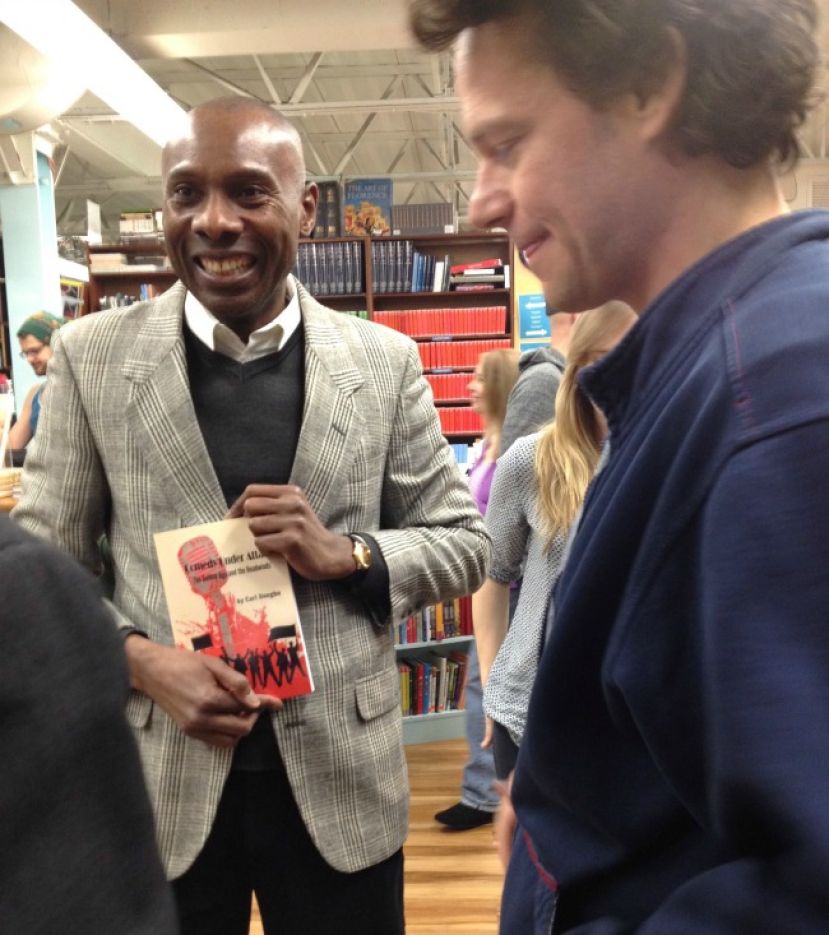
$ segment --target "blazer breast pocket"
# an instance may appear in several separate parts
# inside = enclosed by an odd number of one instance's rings
[[[387,669],[364,677],[357,680],[355,688],[357,709],[360,717],[363,721],[370,721],[399,707],[399,675],[396,669]]]

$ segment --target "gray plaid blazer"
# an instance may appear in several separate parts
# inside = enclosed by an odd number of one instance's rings
[[[135,625],[159,643],[172,643],[152,538],[157,531],[222,519],[227,508],[200,432],[189,392],[182,328],[185,289],[179,282],[160,298],[128,308],[89,315],[56,334],[38,431],[27,456],[22,497],[14,518],[28,529],[56,543],[94,570],[101,568],[96,542],[105,531],[111,543],[115,578],[114,603],[120,626]],[[389,569],[392,618],[396,621],[422,605],[474,591],[482,582],[490,551],[487,533],[442,435],[414,343],[392,330],[324,308],[297,283],[305,334],[305,405],[291,482],[301,487],[323,523],[334,532],[365,531],[375,536]],[[317,689],[311,696],[291,700],[270,718],[302,817],[321,854],[336,870],[352,872],[384,860],[401,846],[407,830],[408,786],[401,737],[398,678],[390,621],[375,621],[341,583],[297,582],[297,599]],[[126,713],[135,731],[155,812],[159,846],[170,878],[181,875],[197,856],[208,834],[230,765],[231,753],[188,738],[151,698],[133,691]]]

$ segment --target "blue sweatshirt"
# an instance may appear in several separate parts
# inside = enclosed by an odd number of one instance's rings
[[[583,386],[609,417],[611,455],[587,497],[582,523],[556,594],[554,627],[542,655],[512,789],[521,829],[504,896],[502,934],[539,932],[538,892],[557,902],[555,931],[594,935],[700,933],[707,935],[813,935],[829,931],[829,242],[829,212],[809,212],[774,220],[717,249],[680,277],[646,310],[637,325],[608,357],[583,374]]]

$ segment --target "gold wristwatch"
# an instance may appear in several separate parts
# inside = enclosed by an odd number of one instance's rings
[[[354,534],[349,534],[352,544],[352,555],[355,565],[355,570],[359,572],[365,572],[370,569],[372,562],[372,555],[371,550],[368,544],[361,536]]]

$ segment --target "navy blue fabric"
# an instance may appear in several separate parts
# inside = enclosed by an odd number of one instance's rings
[[[557,898],[557,884],[537,867],[537,860],[527,836],[519,825],[516,829],[501,907],[501,935],[513,933],[524,935],[553,935]]]
[[[613,353],[583,374],[583,386],[609,417],[611,456],[587,496],[583,520],[555,595],[555,623],[542,655],[512,790],[520,823],[529,835],[540,863],[559,884],[556,931],[593,935],[697,933],[798,935],[829,930],[829,478],[829,213],[810,212],[775,220],[721,247],[679,278],[656,300]],[[512,935],[528,931],[508,910],[531,870],[526,863],[507,879],[502,933]]]

